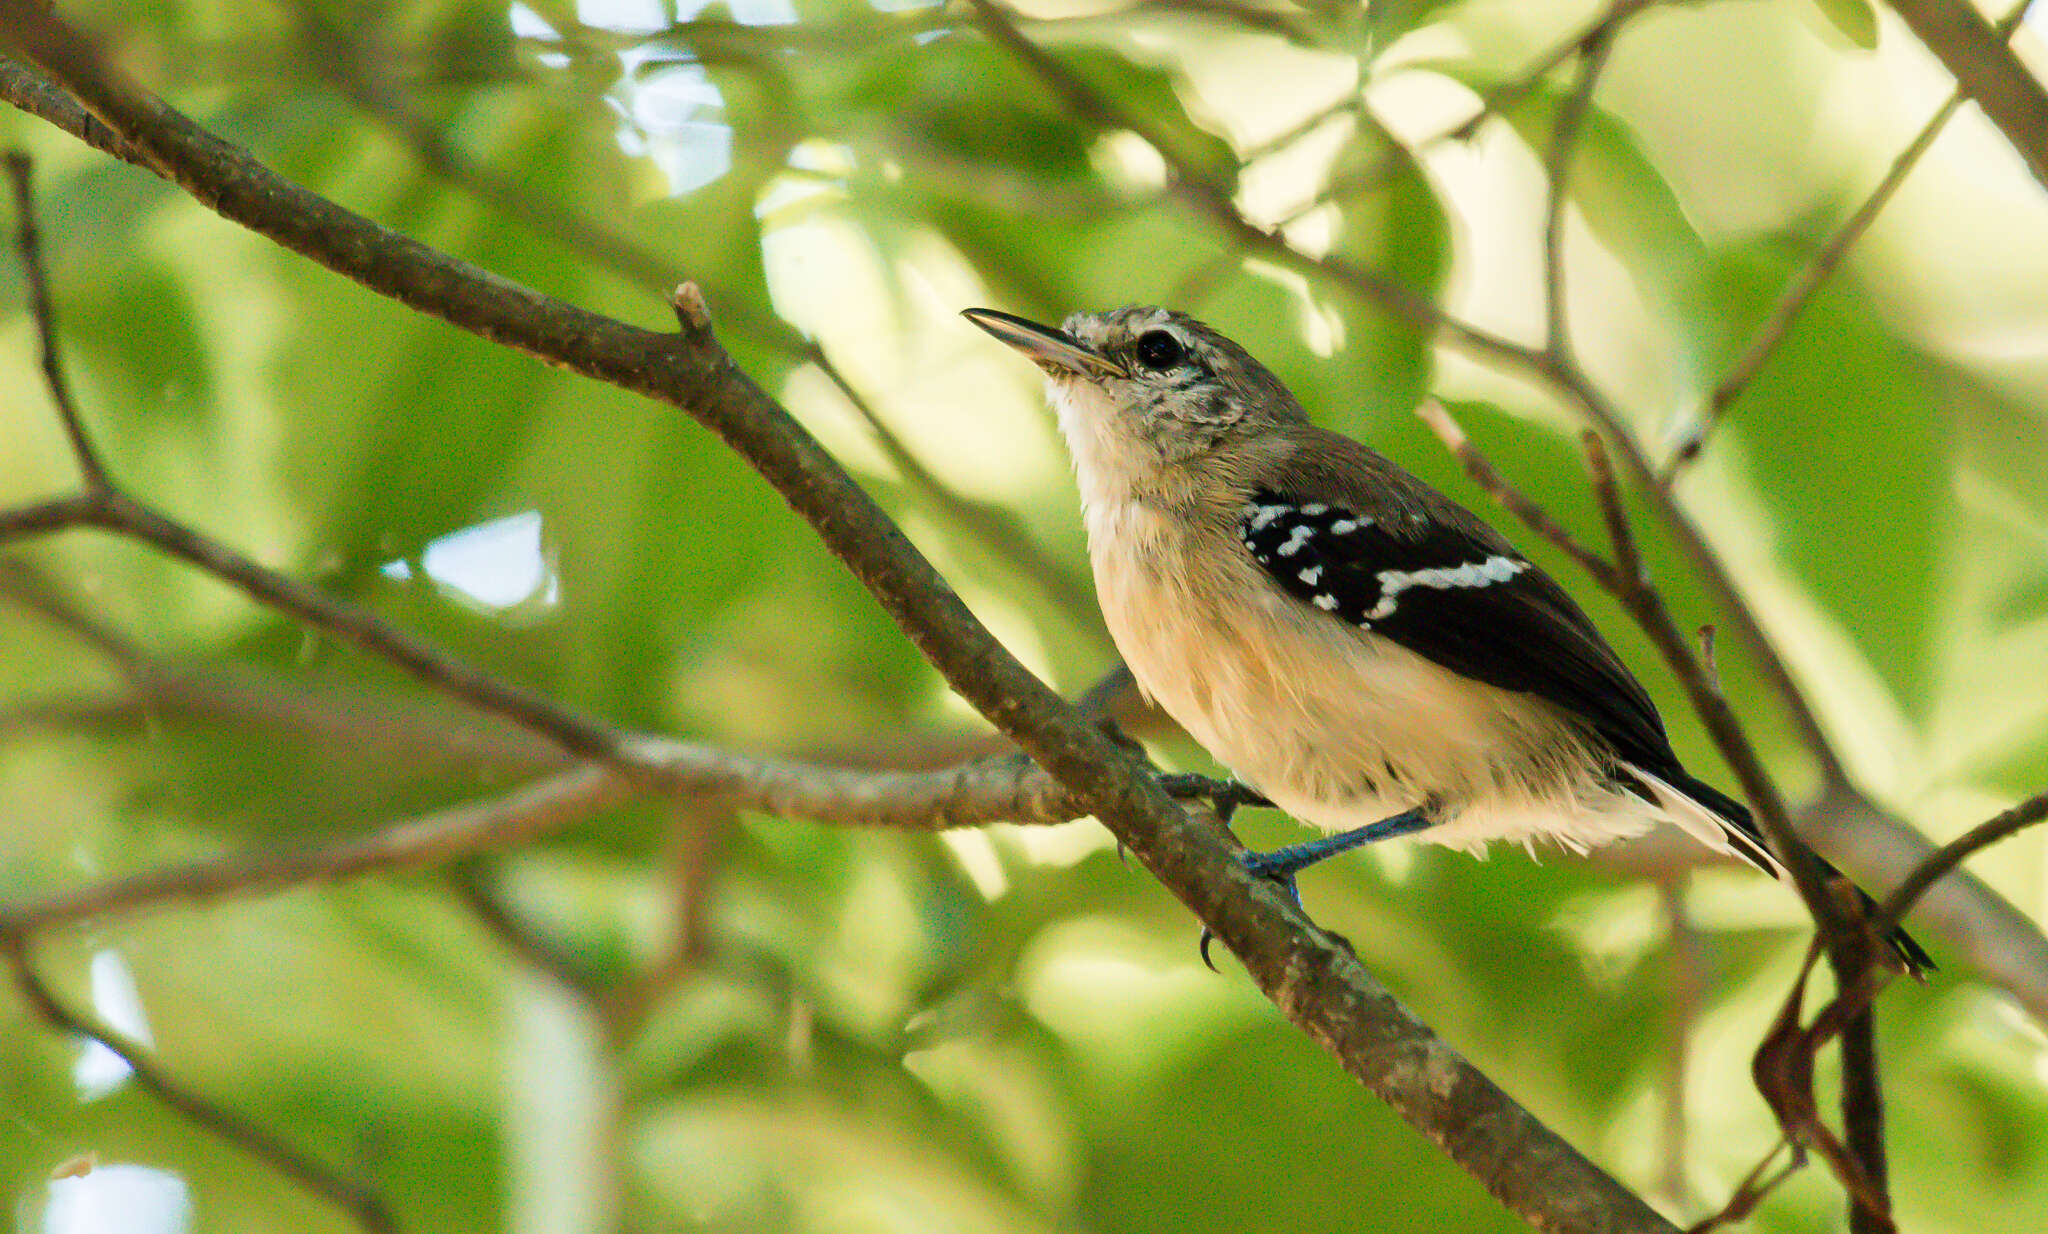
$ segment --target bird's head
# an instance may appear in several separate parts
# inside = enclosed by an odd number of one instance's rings
[[[1142,488],[1164,470],[1224,451],[1288,425],[1307,423],[1307,415],[1280,380],[1232,340],[1191,317],[1150,305],[1072,314],[1058,330],[995,310],[971,309],[963,313],[974,324],[1023,353],[1047,373],[1049,394],[1085,485],[1091,478]]]

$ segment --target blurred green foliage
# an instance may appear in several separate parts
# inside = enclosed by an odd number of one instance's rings
[[[122,972],[171,1072],[386,1191],[409,1230],[1513,1230],[1516,1222],[1293,1031],[1236,976],[1198,968],[1192,922],[1091,824],[928,838],[636,806],[459,869],[119,919],[46,939],[40,955],[67,997],[117,1015]],[[1109,663],[1098,621],[903,472],[804,349],[819,347],[917,461],[954,494],[1017,520],[1057,571],[1085,569],[1066,465],[1027,371],[953,316],[978,303],[1054,320],[1074,309],[1152,300],[1197,311],[1274,365],[1316,415],[1474,499],[1410,408],[1434,391],[1505,471],[1576,527],[1596,526],[1560,407],[1525,381],[1436,346],[1373,306],[1243,256],[1167,188],[1156,152],[1103,117],[1073,114],[956,7],[752,0],[678,15],[663,3],[98,4],[72,8],[176,103],[313,190],[511,279],[628,320],[659,325],[664,264],[707,286],[734,355],[840,454],[1020,657],[1071,691]],[[10,113],[6,137],[36,153],[64,342],[90,426],[120,479],[167,510],[488,667],[617,722],[763,751],[851,759],[930,757],[976,727],[904,640],[765,485],[685,419],[415,316],[217,219],[157,181]],[[2048,232],[2041,194],[1979,118],[1966,114],[1779,348],[1681,489],[1747,588],[1863,785],[1939,839],[2048,779]],[[1804,940],[1792,898],[1745,874],[1710,870],[1395,849],[1317,871],[1308,901],[1419,1014],[1552,1124],[1681,1219],[1705,1213],[1774,1139],[1745,1068]],[[252,673],[325,719],[215,715],[146,698],[93,642],[0,595],[0,893],[12,900],[197,855],[357,829],[518,783],[526,769],[421,736],[475,724],[392,671],[135,547],[77,533],[8,555],[145,660],[196,674]],[[1309,250],[1338,253],[1517,338],[1540,328],[1541,158],[1566,75],[1515,94],[1473,141],[1430,141],[1583,27],[1585,6],[1471,0],[1346,9],[1031,4],[1021,27],[1094,87]],[[1566,281],[1580,353],[1652,443],[1671,441],[1768,309],[1946,91],[1903,32],[1863,2],[1779,0],[1660,8],[1628,25],[1576,158]],[[1914,1232],[2032,1230],[2048,1196],[2042,1029],[1959,971],[1883,1003],[1899,1211]],[[344,1228],[337,1216],[128,1086],[82,1093],[80,1052],[0,1003],[0,1178],[25,1230],[179,1227],[64,1225],[82,1180],[50,1178],[69,1159],[154,1168],[204,1231]],[[36,500],[73,482],[18,306],[5,321],[0,502]],[[1713,764],[1644,640],[1538,544],[1644,675],[1689,759]],[[1791,784],[1806,768],[1738,648],[1722,648],[1727,688]],[[709,828],[695,951],[679,980],[641,985],[671,952],[690,831]],[[447,173],[362,97],[391,99],[540,213]],[[1756,1229],[1832,1229],[1838,1196],[1811,1170],[1766,1205]],[[1977,866],[2029,913],[2043,906],[2041,839],[2022,836]],[[1697,1000],[1680,995],[1671,920],[1641,866],[1678,887],[1702,947]],[[1646,528],[1655,573],[1684,622],[1717,620],[1660,535]],[[568,211],[640,249],[639,264],[579,244],[544,212]],[[1249,842],[1292,839],[1284,819],[1249,816]],[[1161,762],[1206,768],[1199,750],[1165,740]],[[0,304],[22,303],[19,271],[0,262]]]

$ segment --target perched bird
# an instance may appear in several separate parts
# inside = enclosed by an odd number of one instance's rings
[[[1333,834],[1268,853],[1245,853],[1247,868],[1287,885],[1304,866],[1361,844],[1402,834],[1476,852],[1492,841],[1553,841],[1577,852],[1666,823],[1777,876],[1783,873],[1744,806],[1684,770],[1650,698],[1571,597],[1482,520],[1367,446],[1315,425],[1284,384],[1235,342],[1186,315],[1144,305],[1070,316],[1059,330],[985,308],[964,316],[1039,365],[1076,469],[1098,597],[1111,635],[1142,690],[1251,790],[1239,799],[1270,804]],[[1902,930],[1888,940],[1903,966],[1917,974],[1933,964]]]

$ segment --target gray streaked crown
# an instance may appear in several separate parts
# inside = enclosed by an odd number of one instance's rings
[[[1064,321],[1062,330],[1088,349],[1119,365],[1124,375],[1085,378],[1104,387],[1112,405],[1139,420],[1150,434],[1163,437],[1189,432],[1216,440],[1242,430],[1257,432],[1285,425],[1309,423],[1307,414],[1282,382],[1234,341],[1190,316],[1147,304],[1074,314]]]

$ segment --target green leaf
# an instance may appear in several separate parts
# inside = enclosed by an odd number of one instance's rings
[[[1878,20],[1872,0],[1812,0],[1813,7],[1826,21],[1831,28],[1856,48],[1866,51],[1874,50],[1878,41]]]

